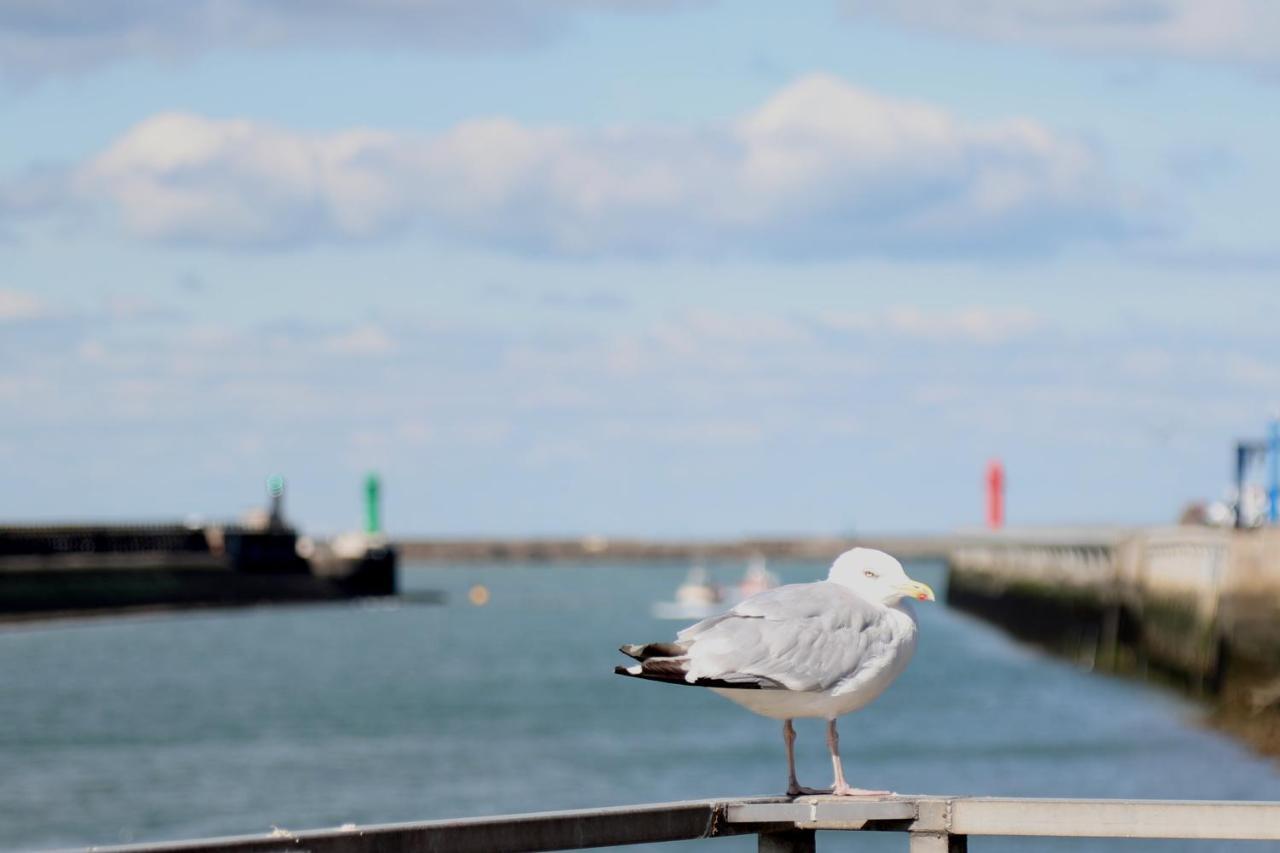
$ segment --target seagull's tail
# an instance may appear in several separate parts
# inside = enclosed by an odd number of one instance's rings
[[[684,656],[688,648],[675,643],[627,644],[620,647],[621,652],[639,662],[629,667],[615,666],[615,674],[676,683],[687,683],[686,678],[688,659]]]
[[[646,644],[628,644],[621,646],[619,650],[624,654],[638,661],[642,662],[651,658],[659,657],[666,658],[674,658],[682,656],[687,652],[687,646],[675,643],[648,643]]]
[[[619,650],[640,662],[627,667],[615,666],[615,674],[644,679],[693,686],[729,688],[746,688],[757,689],[763,686],[762,680],[749,676],[741,676],[734,678],[699,678],[692,680],[688,679],[689,660],[686,646],[674,643],[651,643],[642,645],[624,645]]]

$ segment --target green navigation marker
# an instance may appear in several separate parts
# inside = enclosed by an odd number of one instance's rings
[[[285,488],[285,480],[282,474],[273,474],[268,477],[266,482],[269,499],[269,528],[278,529],[285,527],[283,516],[283,499]]]
[[[367,476],[365,482],[365,533],[374,534],[379,533],[381,528],[380,517],[380,480],[376,473],[371,472]]]

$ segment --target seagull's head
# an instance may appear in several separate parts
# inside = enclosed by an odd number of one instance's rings
[[[865,548],[855,548],[841,554],[832,565],[828,580],[845,586],[868,600],[889,606],[897,604],[904,598],[931,601],[935,599],[932,589],[926,584],[910,579],[906,574],[900,562],[888,554],[877,550]]]

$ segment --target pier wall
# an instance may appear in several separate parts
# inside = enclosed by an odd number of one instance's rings
[[[1243,531],[1189,527],[1094,531],[1032,531],[970,537],[951,550],[947,602],[999,625],[1017,636],[1045,646],[1097,669],[1126,673],[1157,674],[1213,701],[1217,719],[1270,751],[1280,751],[1280,531],[1267,529]]]
[[[922,534],[848,537],[782,537],[727,540],[645,540],[591,536],[575,538],[508,539],[454,539],[400,538],[396,544],[405,560],[442,563],[505,562],[685,562],[693,560],[745,560],[757,554],[772,559],[809,560],[828,563],[843,551],[855,547],[870,547],[889,552],[901,559],[945,559],[959,541],[950,535]]]
[[[253,529],[234,525],[191,528],[181,525],[100,525],[0,526],[0,622],[138,609],[238,606],[273,603],[323,601],[396,594],[396,551],[382,541],[363,541],[364,551],[342,555],[311,541],[307,558],[299,553],[297,532],[288,527]]]

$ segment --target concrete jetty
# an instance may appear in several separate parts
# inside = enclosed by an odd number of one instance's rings
[[[701,559],[745,559],[758,554],[770,559],[787,559],[829,561],[843,551],[856,546],[871,547],[886,551],[904,559],[944,559],[961,540],[947,534],[900,534],[888,535],[813,537],[763,537],[715,540],[646,540],[597,536],[550,538],[459,539],[427,538],[400,538],[396,543],[404,560],[446,563],[491,562],[634,562],[687,561]]]
[[[353,547],[301,538],[295,529],[280,522],[263,526],[155,524],[109,524],[0,526],[0,622],[146,609],[227,606],[337,600],[397,593],[396,550],[381,538],[360,536]]]
[[[380,529],[380,479],[371,473],[365,481],[365,529],[326,540],[303,536],[284,516],[285,479],[279,474],[267,478],[268,507],[250,512],[237,523],[184,523],[0,525],[0,622],[144,609],[227,606],[322,601],[397,594],[397,551]]]
[[[1019,530],[965,537],[950,553],[947,603],[998,624],[1017,636],[1037,642],[1103,671],[1159,675],[1213,701],[1215,720],[1267,751],[1280,753],[1280,535],[1277,529],[1238,530],[1182,526],[1178,527]]]

